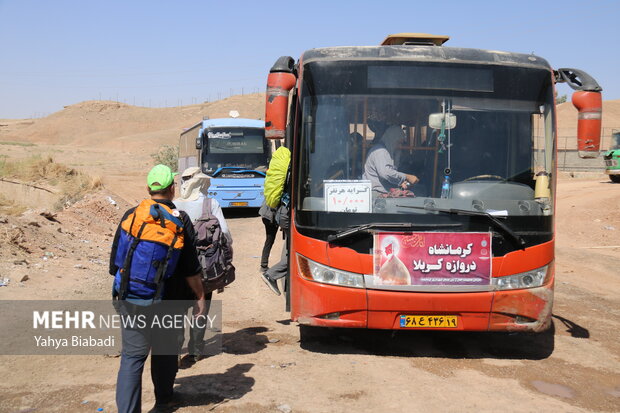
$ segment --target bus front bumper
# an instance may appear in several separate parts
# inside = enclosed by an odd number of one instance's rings
[[[383,329],[409,329],[475,331],[542,332],[550,326],[552,313],[554,279],[540,287],[525,289],[485,292],[451,293],[403,292],[348,288],[323,284],[296,277],[293,286],[293,294],[303,287],[303,293],[293,305],[292,319],[300,324],[316,326]],[[448,328],[426,327],[401,327],[401,316],[457,316],[457,326]]]
[[[210,192],[212,195],[218,202],[222,208],[237,207],[259,208],[261,206],[264,199],[262,188],[235,188],[233,189],[216,189]]]

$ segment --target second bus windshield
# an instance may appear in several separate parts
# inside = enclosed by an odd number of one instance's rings
[[[203,171],[210,176],[220,169],[227,167],[234,167],[252,170],[260,170],[267,167],[270,154],[270,145],[265,141],[263,129],[251,128],[212,128],[205,132],[204,138],[205,142],[202,159]]]

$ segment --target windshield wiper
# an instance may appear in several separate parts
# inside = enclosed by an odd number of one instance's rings
[[[444,224],[437,224],[433,223],[429,224],[404,223],[400,222],[401,223],[371,223],[355,226],[327,237],[327,241],[331,243],[338,240],[349,237],[358,233],[366,231],[370,229],[379,229],[377,228],[389,229],[393,228],[398,230],[419,228],[420,227],[445,227],[462,226],[458,223]]]
[[[446,209],[434,207],[398,205],[397,205],[397,207],[424,210],[434,212],[439,212],[451,214],[470,216],[479,216],[487,218],[492,223],[506,234],[517,244],[520,249],[525,250],[526,241],[522,237],[517,234],[510,228],[494,216],[486,212],[457,209]]]

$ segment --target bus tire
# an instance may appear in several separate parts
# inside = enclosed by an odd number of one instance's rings
[[[313,342],[320,341],[321,339],[326,333],[327,328],[323,327],[319,327],[306,325],[299,325],[300,338],[300,342],[303,343]]]

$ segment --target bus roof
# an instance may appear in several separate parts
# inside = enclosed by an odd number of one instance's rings
[[[538,56],[518,53],[464,48],[402,45],[394,46],[356,46],[320,48],[308,50],[304,52],[301,60],[304,64],[316,61],[345,61],[349,60],[404,61],[435,62],[481,64],[488,64],[537,68],[551,70],[550,64],[544,59]]]
[[[239,127],[260,128],[264,128],[265,124],[263,120],[250,119],[242,118],[218,118],[214,119],[206,119],[202,121],[202,126],[205,130],[207,128],[218,127]]]

